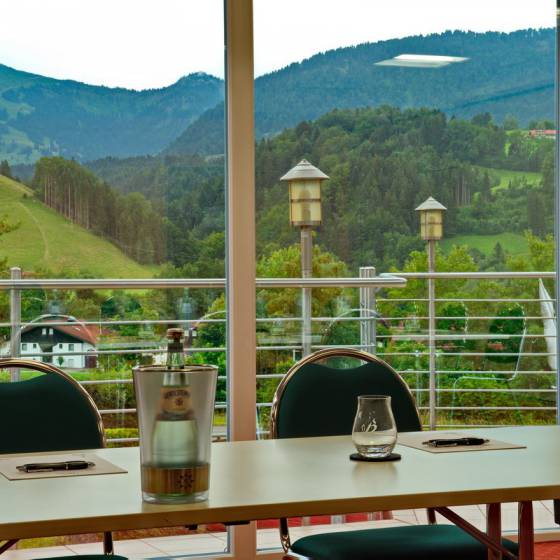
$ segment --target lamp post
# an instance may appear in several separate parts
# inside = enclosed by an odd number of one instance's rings
[[[304,159],[279,179],[288,183],[289,193],[289,204],[290,222],[292,226],[300,228],[301,244],[301,258],[302,278],[312,278],[312,228],[321,225],[321,183],[330,177]],[[311,288],[303,287],[302,292],[302,351],[304,356],[311,354],[311,317],[312,311]]]
[[[430,196],[427,200],[417,207],[416,210],[420,215],[421,234],[422,239],[428,242],[427,248],[428,256],[428,272],[432,275],[435,271],[435,243],[443,237],[443,213],[447,208]],[[431,431],[436,428],[436,359],[435,336],[436,325],[435,322],[435,280],[431,276],[428,280],[428,288],[429,348],[429,423]]]

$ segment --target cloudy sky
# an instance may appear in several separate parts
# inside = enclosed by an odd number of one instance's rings
[[[2,29],[0,35],[0,63],[20,69],[52,77],[73,79],[89,83],[140,89],[162,87],[173,83],[182,76],[197,71],[204,71],[223,78],[223,0],[62,0],[8,0],[2,3]],[[509,31],[531,27],[552,27],[555,23],[555,0],[549,0],[434,0],[255,0],[255,74],[260,75],[328,49],[416,34],[424,34],[454,29],[481,31],[494,30]]]

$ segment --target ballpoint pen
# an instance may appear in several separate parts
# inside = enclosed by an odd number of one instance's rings
[[[70,461],[35,463],[29,463],[15,467],[20,471],[29,473],[34,472],[47,472],[59,470],[83,470],[95,466],[94,462],[90,462],[83,460]]]
[[[423,444],[433,447],[444,447],[467,446],[477,446],[482,445],[488,442],[488,439],[472,437],[463,437],[461,438],[451,438],[433,439],[423,442]]]

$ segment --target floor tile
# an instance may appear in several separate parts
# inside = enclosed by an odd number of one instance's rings
[[[147,539],[150,544],[161,553],[191,553],[189,554],[202,553],[207,554],[211,552],[221,553],[224,552],[227,542],[211,535],[186,535],[181,537],[160,537],[156,539]]]

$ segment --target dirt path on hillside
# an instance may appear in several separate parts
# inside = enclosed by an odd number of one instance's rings
[[[43,258],[46,265],[50,257],[49,245],[47,237],[45,232],[41,223],[31,211],[22,203],[18,201],[18,203],[25,211],[31,218],[35,223],[41,234],[43,241],[44,245],[44,249]]]

